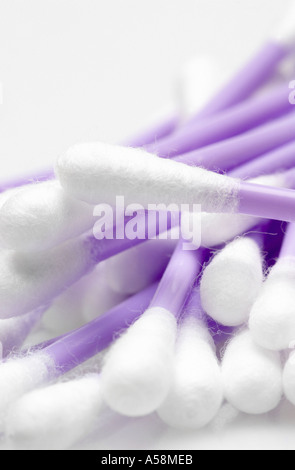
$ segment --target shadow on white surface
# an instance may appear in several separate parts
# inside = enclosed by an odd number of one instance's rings
[[[261,416],[253,416],[242,414],[236,416],[232,415],[228,422],[224,421],[224,426],[216,426],[216,422],[199,431],[188,432],[172,429],[162,423],[156,414],[137,419],[120,416],[107,410],[100,421],[98,429],[81,444],[74,449],[121,450],[200,450],[295,450],[295,408],[284,399],[278,409],[271,413]]]

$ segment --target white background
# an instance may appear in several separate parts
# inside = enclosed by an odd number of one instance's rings
[[[263,42],[289,2],[279,0],[22,0],[0,0],[0,81],[3,87],[3,103],[0,107],[0,179],[51,165],[58,154],[77,141],[92,140],[119,141],[143,126],[154,115],[174,99],[176,81],[181,65],[196,54],[209,54],[220,59],[228,67],[235,68]],[[162,426],[155,416],[136,420],[113,418],[103,432],[98,446],[108,448],[256,448],[295,448],[295,411],[285,403],[280,409],[266,417],[240,417],[221,432],[212,427],[197,433],[179,433]]]
[[[3,103],[0,107],[0,180],[11,174],[21,173],[32,168],[42,168],[55,160],[56,156],[77,141],[93,140],[118,141],[140,129],[155,114],[173,100],[176,80],[181,66],[195,54],[209,54],[221,60],[225,67],[234,67],[239,64],[260,45],[280,15],[286,0],[62,0],[0,0],[0,80],[3,86]]]

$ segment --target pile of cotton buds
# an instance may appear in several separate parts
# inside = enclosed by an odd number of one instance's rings
[[[93,432],[106,410],[130,417],[144,416],[156,412],[160,420],[175,428],[197,430],[214,421],[226,401],[237,413],[262,414],[277,408],[284,396],[295,406],[295,361],[292,352],[295,342],[295,110],[288,85],[292,78],[281,71],[286,63],[293,71],[295,47],[294,10],[267,44],[215,95],[212,63],[199,59],[196,75],[183,78],[181,112],[121,145],[111,145],[97,142],[74,145],[57,159],[55,171],[2,184],[0,198],[0,352],[0,441],[4,447],[20,449],[67,449],[79,444]],[[130,213],[119,214],[118,197],[124,198],[124,205],[136,204],[137,217],[133,220]],[[157,210],[150,209],[159,205],[173,206],[164,229]],[[95,218],[115,208],[111,226]]]

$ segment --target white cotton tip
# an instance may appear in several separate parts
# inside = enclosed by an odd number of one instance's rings
[[[100,387],[100,380],[98,374],[91,374],[81,378],[35,390],[21,397],[10,409],[5,421],[5,435],[11,440],[15,449],[36,450],[66,450],[83,438],[92,431],[103,408],[103,404]]]
[[[106,267],[106,275],[107,281],[112,290],[121,294],[134,294],[140,291],[160,278],[165,269],[176,246],[177,240],[170,240],[153,239],[134,247],[107,260]]]
[[[3,356],[6,356],[14,350],[18,348],[22,345],[24,341],[31,331],[41,319],[47,307],[41,308],[27,314],[12,318],[8,319],[0,320],[0,340],[2,347]]]
[[[48,249],[62,243],[68,239],[73,238],[90,229],[94,224],[93,207],[89,205],[71,198],[66,193],[57,181],[49,181],[43,183],[33,184],[20,189],[12,194],[1,207],[0,214],[0,243],[6,248],[21,251],[38,251]]]
[[[106,267],[109,261],[109,260],[101,266],[98,266],[93,273],[87,276],[87,285],[86,285],[82,301],[81,310],[82,315],[85,321],[89,322],[111,309],[128,298],[126,294],[113,291],[106,279]]]
[[[93,266],[90,251],[83,238],[70,241],[65,244],[48,251],[32,255],[31,253],[22,253],[11,251],[0,251],[0,318],[8,318],[14,316],[18,316],[31,311],[40,306],[49,303],[69,286],[73,284],[89,271]]]
[[[173,378],[171,387],[167,397],[157,411],[161,419],[169,425],[176,428],[191,429],[198,429],[208,424],[214,417],[217,413],[223,401],[223,388],[220,367],[217,360],[211,338],[206,327],[203,323],[190,315],[181,325],[176,345],[176,349]]]
[[[251,308],[259,293],[262,286],[263,278],[263,259],[259,248],[256,242],[248,237],[243,237],[230,242],[226,247],[216,254],[211,262],[204,270],[200,285],[200,292],[202,305],[206,313],[217,322],[226,326],[237,326],[245,323],[248,319]]]
[[[213,93],[216,88],[216,77],[218,77],[218,84],[219,86],[224,83],[228,75],[215,58],[208,56],[197,56],[188,61],[182,68],[179,78],[178,85],[178,97],[180,114],[184,120],[194,116],[207,104],[208,100],[212,98]]]
[[[102,390],[105,401],[114,411],[129,416],[142,416],[153,412],[161,405],[168,393],[172,378],[174,349],[177,327],[176,319],[170,312],[162,308],[153,307],[147,310],[114,344],[106,356],[102,372]]]
[[[126,204],[139,204],[146,208],[151,204],[202,204],[203,210],[216,212],[223,211],[231,212],[235,211],[238,204],[237,195],[240,183],[234,179],[196,167],[192,167],[172,160],[160,158],[141,149],[123,147],[96,142],[81,144],[72,147],[58,159],[56,169],[58,177],[62,185],[71,195],[88,203],[106,203],[115,205],[117,195],[123,196]]]
[[[182,226],[184,238],[191,239],[191,233],[185,227],[198,227],[201,235],[201,245],[204,247],[215,247],[233,239],[237,236],[245,233],[252,228],[260,223],[263,219],[242,214],[218,213],[197,212],[193,214],[188,212],[183,214]],[[268,175],[250,179],[249,182],[268,186],[281,187],[287,187],[286,180],[283,174],[276,174],[274,175]]]
[[[283,45],[290,46],[294,45],[295,41],[295,4],[294,0],[292,0],[288,10],[284,17],[279,24],[274,33],[273,37],[275,40]]]
[[[0,431],[3,427],[3,420],[10,406],[24,394],[45,383],[52,375],[54,368],[53,362],[46,354],[38,353],[22,358],[12,358],[0,364]]]
[[[294,350],[290,355],[285,365],[283,375],[283,381],[284,393],[287,399],[294,405],[295,405],[295,359]]]
[[[248,330],[244,330],[230,341],[225,352],[222,363],[222,372],[225,396],[229,403],[240,411],[250,414],[261,414],[269,412],[277,407],[282,397],[282,367],[279,353],[265,350],[256,344]]]
[[[253,306],[250,313],[249,326],[252,335],[255,341],[264,348],[272,350],[281,350],[289,348],[295,341],[295,262],[294,258],[286,258],[279,259],[273,268],[264,284],[261,292]]]

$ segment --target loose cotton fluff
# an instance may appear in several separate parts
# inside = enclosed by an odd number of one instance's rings
[[[200,290],[202,305],[206,313],[219,323],[226,326],[237,326],[243,324],[248,320],[251,308],[259,293],[262,286],[263,276],[263,259],[259,248],[256,242],[252,239],[248,237],[243,237],[230,242],[226,247],[216,254],[210,263],[204,270],[200,285]]]
[[[196,167],[192,167],[172,160],[164,159],[158,157],[141,149],[128,148],[96,142],[80,144],[71,148],[57,160],[56,173],[63,187],[71,195],[85,202],[94,204],[103,203],[115,204],[116,195],[124,196],[126,205],[136,203],[146,208],[151,204],[202,204],[203,210],[218,212],[234,212],[238,204],[238,198],[239,182],[234,179]]]
[[[10,406],[19,398],[24,394],[41,385],[50,379],[54,370],[54,365],[52,360],[46,355],[40,352],[29,356],[17,358],[12,358],[0,364],[0,430],[3,430],[3,420]]]
[[[123,294],[135,294],[157,280],[163,272],[168,263],[172,253],[176,246],[177,240],[169,239],[165,240],[157,239],[149,240],[141,245],[134,247],[107,260],[105,268],[107,281],[110,287],[116,292]]]
[[[244,330],[231,340],[226,349],[222,363],[222,373],[225,397],[229,402],[232,405],[240,411],[250,414],[261,414],[269,412],[277,407],[281,399],[283,390],[282,383],[282,367],[279,353],[263,349],[255,343],[249,331]]]
[[[169,425],[177,428],[190,429],[197,429],[202,427],[209,423],[217,413],[221,405],[223,398],[223,390],[221,372],[215,353],[213,343],[207,329],[202,321],[197,319],[192,316],[188,316],[182,323],[177,340],[173,376],[171,387],[167,397],[157,411],[161,419]]]
[[[30,185],[13,192],[0,207],[0,243],[6,248],[21,251],[37,251],[49,249],[79,235],[88,230],[94,225],[93,208],[91,205],[76,200],[72,198],[65,192],[57,181],[49,181]]]
[[[177,327],[176,318],[166,309],[154,307],[149,309],[116,341],[107,354],[101,375],[103,396],[105,401],[114,411],[129,416],[142,416],[153,412],[162,404],[168,393],[172,378],[174,349]]]
[[[240,214],[235,214],[211,213],[204,212],[200,213],[184,213],[182,218],[194,218],[194,224],[191,222],[184,221],[183,225],[184,229],[184,237],[190,239],[192,234],[185,234],[185,227],[200,226],[201,244],[204,247],[214,247],[227,242],[239,235],[243,234],[263,221],[261,218]],[[266,186],[283,187],[288,187],[289,180],[283,176],[285,174],[277,174],[273,175],[267,175],[251,179],[249,182]]]
[[[250,331],[255,341],[261,346],[271,350],[279,350],[288,349],[293,344],[295,337],[295,259],[291,257],[285,257],[279,259],[276,264],[271,270],[261,292],[251,310],[249,324]]]
[[[15,449],[36,450],[63,450],[69,448],[92,431],[104,406],[101,394],[99,374],[90,374],[81,378],[51,385],[47,387],[32,391],[24,395],[11,407],[5,420],[5,435],[10,439]]]

